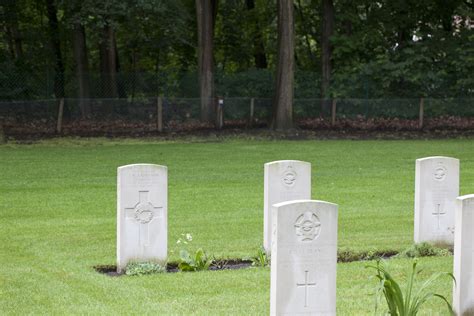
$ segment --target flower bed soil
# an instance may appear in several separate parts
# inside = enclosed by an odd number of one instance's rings
[[[392,250],[384,251],[362,252],[343,251],[338,251],[338,262],[344,262],[363,261],[374,260],[379,258],[383,259],[387,259],[397,255],[399,251]],[[210,271],[231,270],[244,269],[252,267],[252,261],[243,259],[220,259],[213,262],[209,268]],[[117,267],[114,265],[99,265],[92,267],[98,272],[113,277],[125,275],[124,273],[117,273]],[[166,271],[169,273],[175,273],[180,271],[176,262],[167,263]]]
[[[212,265],[209,268],[210,271],[229,270],[234,270],[248,268],[252,266],[252,261],[248,260],[238,259],[229,259],[227,260],[218,260],[214,261]],[[97,272],[104,274],[108,276],[115,277],[125,275],[124,273],[118,273],[116,265],[98,265],[93,267]],[[177,263],[168,263],[166,268],[166,272],[171,273],[175,273],[180,271]]]

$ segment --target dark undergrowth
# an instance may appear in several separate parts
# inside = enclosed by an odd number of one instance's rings
[[[417,120],[413,120],[393,118],[346,118],[337,120],[334,127],[328,119],[318,118],[298,120],[295,130],[284,132],[276,132],[269,129],[265,121],[257,121],[251,124],[245,120],[227,121],[223,128],[219,130],[208,124],[203,124],[196,120],[181,122],[172,121],[166,124],[163,132],[157,132],[155,123],[123,120],[90,122],[86,121],[65,122],[60,133],[56,133],[56,123],[52,121],[38,121],[23,123],[8,121],[4,123],[3,131],[8,142],[29,141],[59,137],[156,137],[164,140],[169,139],[197,137],[215,137],[219,138],[233,136],[253,138],[276,139],[384,139],[452,138],[474,136],[474,118],[448,117],[426,119],[424,127],[420,130]]]

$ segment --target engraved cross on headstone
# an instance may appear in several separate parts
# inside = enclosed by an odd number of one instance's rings
[[[140,248],[140,246],[147,247],[149,244],[149,227],[150,222],[157,218],[163,218],[163,207],[156,207],[151,204],[148,200],[148,191],[139,191],[139,201],[134,207],[130,208],[125,208],[126,214],[126,218],[133,221],[137,222],[139,226],[139,235],[138,244]]]
[[[437,229],[439,230],[441,229],[440,224],[440,217],[441,215],[445,215],[446,213],[446,212],[441,210],[441,205],[439,204],[437,204],[437,210],[431,214],[433,214],[433,215],[437,216],[438,225]]]
[[[309,271],[305,271],[305,282],[303,283],[296,283],[297,287],[303,287],[304,285],[305,291],[305,303],[304,307],[307,307],[308,293],[308,287],[312,286],[315,287],[317,282],[311,283],[308,282],[308,277]]]

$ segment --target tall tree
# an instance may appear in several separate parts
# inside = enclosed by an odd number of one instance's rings
[[[89,70],[87,48],[86,44],[86,40],[85,27],[79,22],[74,23],[73,30],[73,46],[75,65],[76,75],[78,82],[78,90],[79,104],[83,118],[90,116],[90,107],[89,100],[90,96],[89,77]]]
[[[217,1],[215,0],[196,0],[196,10],[198,39],[198,67],[199,85],[201,104],[201,120],[204,122],[213,122],[216,118],[216,112],[214,98],[214,83],[213,60],[213,47],[214,23]]]
[[[117,59],[117,52],[116,45],[115,32],[113,27],[107,19],[101,31],[101,37],[99,45],[100,55],[100,70],[102,79],[104,95],[105,97],[116,98],[119,96],[118,90],[117,75],[117,70],[118,66]]]
[[[57,98],[61,98],[65,96],[64,89],[64,67],[61,50],[59,28],[58,23],[57,12],[57,8],[54,0],[46,0],[46,4],[47,14],[49,23],[49,30],[52,52],[53,50],[55,75],[54,80],[54,93]]]
[[[295,42],[294,29],[293,0],[277,0],[278,14],[278,54],[276,74],[275,91],[273,102],[273,111],[272,128],[280,130],[285,130],[293,127],[293,112],[294,66],[294,48]]]
[[[22,35],[19,29],[18,16],[18,9],[16,1],[9,0],[11,1],[5,1],[1,6],[3,6],[3,13],[4,29],[8,44],[11,55],[13,59],[22,59],[23,55]]]
[[[297,6],[295,6],[296,14],[295,19],[295,23],[298,28],[295,30],[296,34],[300,36],[300,43],[298,43],[298,37],[297,37],[295,46],[301,49],[306,49],[306,53],[307,57],[306,67],[309,67],[310,69],[315,68],[317,63],[315,54],[311,46],[318,46],[315,42],[312,45],[312,41],[316,42],[316,39],[318,37],[319,33],[315,36],[312,31],[311,18],[313,12],[317,12],[320,11],[311,4],[311,2],[309,6],[304,6],[301,0],[297,0]]]
[[[255,0],[246,0],[246,4],[247,10],[255,14],[252,14],[253,24],[253,53],[255,65],[256,68],[263,69],[267,68],[267,60],[265,52],[265,47],[262,34],[262,30],[259,26],[258,16],[255,9]]]
[[[65,19],[65,23],[72,35],[73,60],[75,75],[77,82],[77,93],[76,95],[79,100],[79,106],[81,113],[83,119],[89,117],[91,113],[90,102],[89,103],[90,94],[89,71],[89,66],[88,53],[86,41],[86,25],[90,13],[87,11],[91,8],[85,8],[82,0],[70,0],[63,2],[63,7]]]
[[[322,111],[326,113],[329,111],[330,83],[331,85],[332,59],[332,47],[330,39],[333,34],[334,30],[334,9],[333,0],[322,0],[322,26],[321,49],[321,63],[322,71],[321,94],[323,100],[322,103]]]

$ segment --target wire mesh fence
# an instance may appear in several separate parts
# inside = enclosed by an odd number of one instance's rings
[[[55,99],[22,101],[8,101],[0,102],[0,120],[7,135],[28,134],[55,134],[59,132],[69,135],[127,134],[190,131],[206,128],[216,128],[213,124],[200,123],[201,102],[199,98],[146,97],[130,99],[73,99],[69,98],[60,100]],[[422,99],[343,99],[327,100],[309,99],[295,99],[293,106],[294,119],[297,126],[309,129],[336,129],[340,128],[363,129],[397,129],[445,128],[474,129],[474,99]],[[222,107],[222,128],[231,127],[244,128],[269,126],[272,114],[272,100],[267,98],[238,97],[240,98],[222,98],[220,102],[214,103]]]
[[[57,77],[52,69],[37,72],[4,69],[0,71],[0,100],[40,100],[63,96],[67,98],[107,98],[134,99],[151,98],[157,95],[180,98],[199,98],[199,77],[196,71],[182,71],[178,69],[161,69],[155,72],[141,72],[85,73],[79,77],[72,69],[68,69],[63,76]],[[434,83],[427,84],[429,79],[418,78],[420,82],[415,83],[405,78],[401,80],[387,77],[383,80],[361,73],[344,76],[338,75],[334,77],[330,87],[330,95],[343,99],[352,98],[362,99],[391,98],[412,98],[421,96],[444,99],[451,96],[470,98],[474,96],[474,88],[469,82],[462,84],[464,78],[440,78]],[[274,91],[274,70],[268,69],[250,69],[245,71],[230,73],[216,70],[213,77],[214,83],[215,95],[226,98],[238,98],[242,96],[251,96],[257,98],[271,98]],[[294,97],[299,100],[321,98],[321,73],[296,69],[294,79]],[[56,93],[59,87],[61,94]]]
[[[71,70],[65,72],[63,82],[57,82],[58,78],[51,69],[43,72],[0,71],[0,107],[0,126],[10,135],[26,133],[84,135],[145,133],[185,131],[206,128],[245,128],[270,126],[272,113],[272,98],[274,86],[274,72],[269,69],[260,70],[254,69],[236,73],[226,73],[217,71],[214,75],[215,94],[222,102],[212,101],[217,106],[215,125],[201,122],[201,102],[199,98],[199,80],[196,72],[173,69],[162,69],[155,72],[86,73],[80,78]],[[369,76],[361,74],[352,76],[350,82],[334,80],[330,94],[341,96],[334,100],[322,100],[320,94],[321,77],[319,73],[296,70],[294,86],[293,118],[298,127],[310,129],[335,129],[339,128],[362,129],[387,129],[454,128],[473,129],[474,110],[472,89],[466,89],[464,94],[443,87],[452,86],[452,82],[442,82],[426,91],[420,86],[395,83],[388,88]],[[411,98],[415,95],[430,95],[432,98]],[[65,95],[62,102],[55,95]],[[448,98],[451,94],[465,97]],[[58,94],[58,86],[63,91]]]

